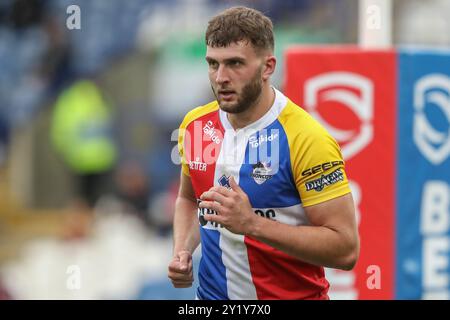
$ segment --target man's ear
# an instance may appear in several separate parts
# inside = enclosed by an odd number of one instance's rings
[[[276,65],[276,57],[273,55],[268,55],[265,59],[262,76],[264,81],[268,80],[273,73],[274,73]]]

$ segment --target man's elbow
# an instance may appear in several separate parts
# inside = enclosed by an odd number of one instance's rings
[[[348,250],[346,254],[342,256],[341,260],[339,264],[338,268],[343,270],[348,271],[352,270],[355,266],[358,260],[359,256],[359,243],[355,242]]]
[[[356,264],[358,259],[358,255],[354,254],[350,255],[344,259],[339,269],[341,269],[345,271],[350,271],[354,268]]]

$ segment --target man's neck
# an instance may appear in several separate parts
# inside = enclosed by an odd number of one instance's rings
[[[275,98],[275,92],[269,83],[263,84],[263,88],[259,99],[252,107],[245,111],[241,113],[235,114],[227,113],[227,116],[230,123],[234,130],[238,130],[247,126],[263,117],[269,110],[272,106],[274,102]]]

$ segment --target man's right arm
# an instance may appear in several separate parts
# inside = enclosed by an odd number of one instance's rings
[[[174,286],[178,288],[190,287],[193,281],[192,258],[193,253],[200,243],[200,235],[197,214],[197,203],[190,177],[181,172],[179,193],[176,201],[173,225],[173,236],[174,240],[173,257],[169,265],[169,269],[168,276],[171,280]]]
[[[174,248],[174,253],[184,250],[188,251],[192,254],[199,244],[200,238],[198,219],[197,214],[197,202],[190,177],[181,172],[179,193],[176,200],[173,226]]]

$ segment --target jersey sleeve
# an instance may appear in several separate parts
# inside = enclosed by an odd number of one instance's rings
[[[339,146],[332,136],[323,127],[317,126],[312,131],[297,136],[291,145],[291,157],[294,180],[301,199],[303,206],[311,206],[343,195],[351,192],[345,170],[345,164]]]
[[[178,153],[179,153],[182,172],[184,174],[187,176],[190,176],[189,170],[189,166],[187,162],[185,152],[186,132],[187,132],[186,127],[186,118],[181,124],[179,128],[178,137]]]
[[[196,120],[209,113],[220,109],[216,100],[205,105],[197,107],[188,112],[184,118],[179,128],[178,141],[178,152],[180,157],[182,169],[183,174],[190,176],[189,170],[189,165],[188,161],[191,150],[190,149],[192,142],[193,137],[189,136],[188,126]],[[188,156],[185,155],[187,151]]]

